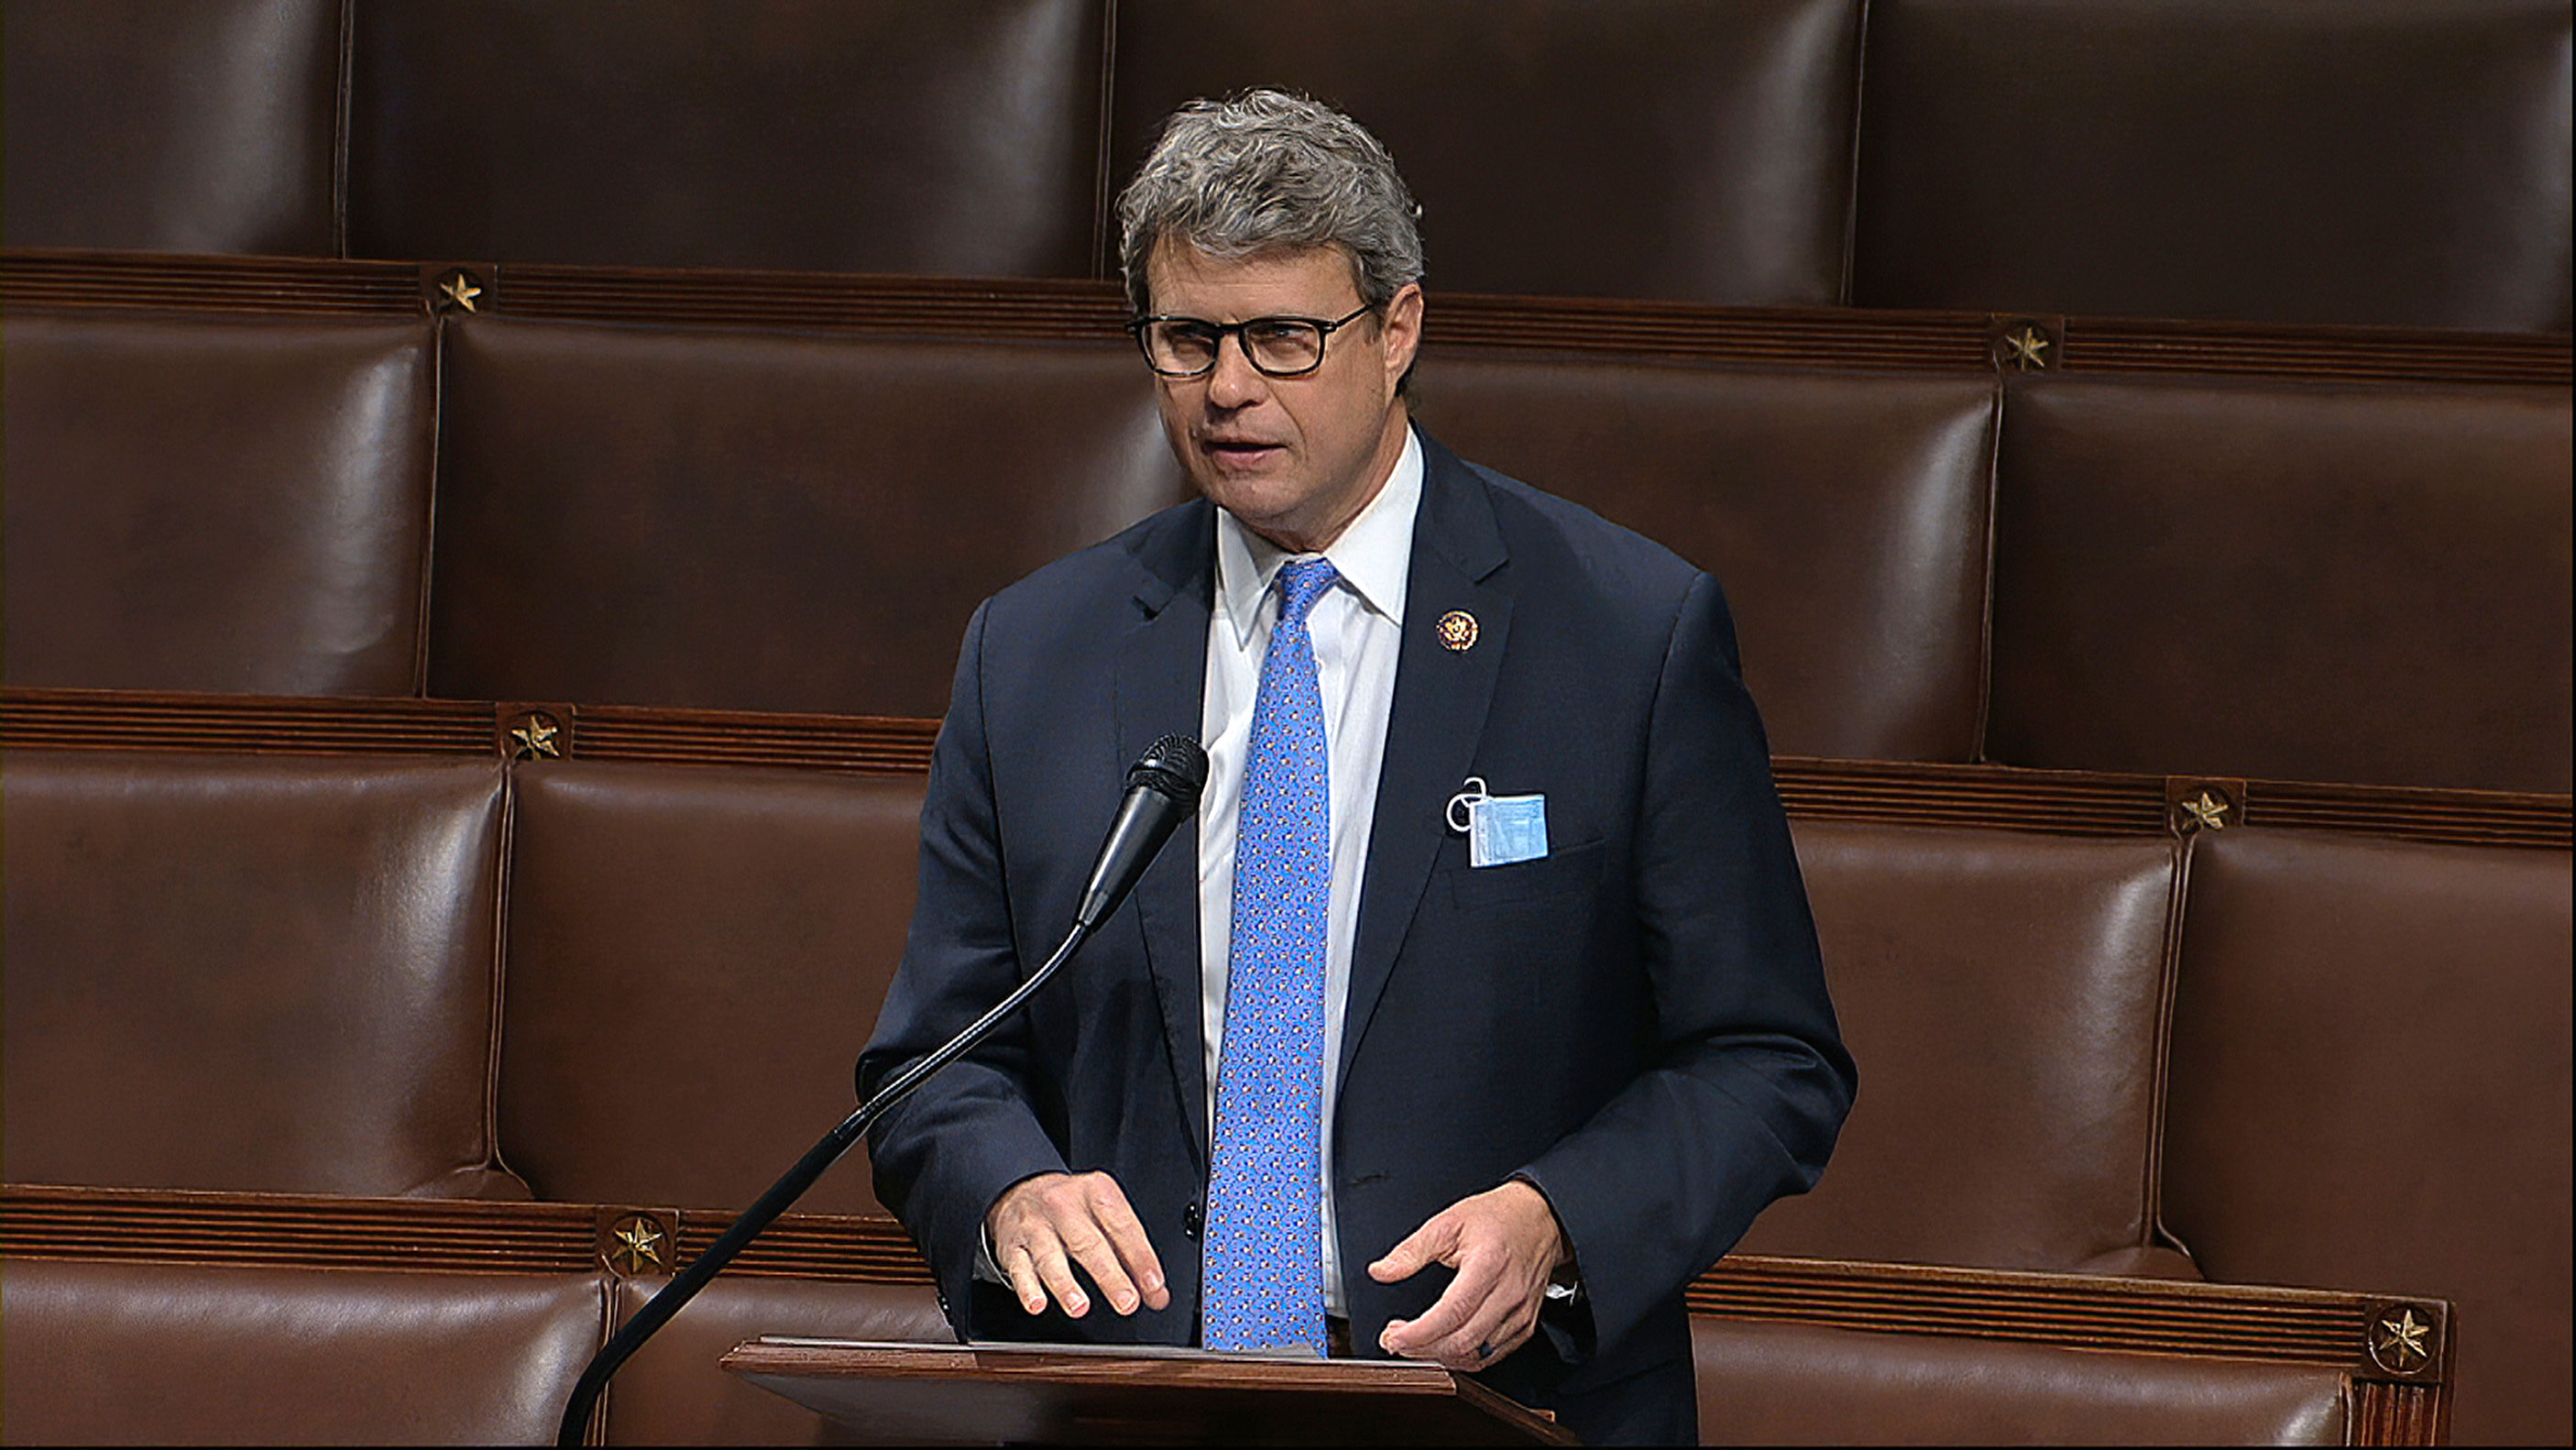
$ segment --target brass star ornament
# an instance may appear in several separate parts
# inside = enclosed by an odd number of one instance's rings
[[[558,742],[559,728],[546,716],[532,714],[520,725],[512,729],[508,734],[519,743],[513,755],[516,759],[561,758],[561,748]]]
[[[635,1215],[619,1222],[612,1230],[613,1243],[609,1255],[613,1267],[625,1273],[632,1274],[663,1267],[665,1236],[657,1224],[643,1215]]]
[[[2434,1326],[2427,1320],[2419,1319],[2410,1305],[2392,1314],[2383,1315],[2374,1327],[2372,1347],[2373,1355],[2384,1367],[2397,1372],[2409,1372],[2421,1368],[2431,1357],[2430,1335]]]
[[[2022,371],[2043,370],[2049,366],[2045,353],[2051,341],[2034,326],[2027,324],[2006,336],[2007,360]]]

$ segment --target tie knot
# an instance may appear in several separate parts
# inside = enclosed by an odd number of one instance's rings
[[[1314,558],[1288,561],[1281,567],[1278,578],[1282,592],[1281,620],[1283,624],[1302,624],[1312,606],[1340,577],[1328,559]]]

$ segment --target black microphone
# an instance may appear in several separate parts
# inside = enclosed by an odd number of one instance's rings
[[[1209,760],[1199,742],[1185,735],[1168,735],[1156,741],[1127,773],[1125,795],[1084,890],[1074,921],[1084,932],[1094,929],[1125,899],[1179,823],[1194,813],[1205,782]]]
[[[936,1073],[977,1044],[1030,997],[1071,957],[1096,927],[1121,904],[1182,819],[1193,813],[1206,778],[1207,756],[1195,738],[1173,734],[1157,740],[1129,770],[1124,797],[1097,858],[1070,931],[1047,961],[1014,991],[940,1047],[905,1067],[866,1100],[733,1222],[712,1245],[641,1308],[596,1354],[571,1391],[559,1428],[558,1446],[580,1445],[607,1379],[650,1337],[853,1146],[871,1124]]]

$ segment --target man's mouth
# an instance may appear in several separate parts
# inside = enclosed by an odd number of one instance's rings
[[[1281,445],[1252,440],[1211,438],[1202,440],[1201,446],[1206,453],[1216,460],[1237,463],[1254,461],[1279,451]]]

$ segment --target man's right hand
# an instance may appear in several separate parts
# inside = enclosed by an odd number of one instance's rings
[[[992,1255],[1028,1314],[1043,1313],[1050,1295],[1069,1317],[1087,1314],[1091,1302],[1070,1267],[1079,1263],[1119,1315],[1133,1314],[1141,1304],[1159,1311],[1171,1303],[1160,1264],[1140,1223],[1119,1186],[1106,1172],[1039,1174],[1007,1189],[987,1215],[986,1227]]]

